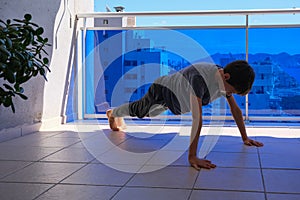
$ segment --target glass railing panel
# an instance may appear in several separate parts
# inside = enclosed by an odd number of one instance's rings
[[[274,25],[299,25],[300,23],[300,16],[299,12],[298,14],[293,13],[295,14],[279,14],[281,15],[276,14],[260,15],[262,14],[253,15],[249,16],[249,24],[250,26],[259,25],[269,25],[267,26]]]
[[[171,74],[193,63],[200,62],[209,62],[224,66],[232,61],[241,59],[245,61],[245,40],[246,34],[244,28],[214,28],[206,29],[202,28],[168,29],[154,28],[148,29],[126,30],[88,30],[86,35],[85,70],[85,114],[99,114],[104,113],[107,108],[114,107],[139,99],[146,93],[149,86],[155,79],[161,76]],[[217,102],[218,106],[221,106],[222,111],[218,112],[212,112],[213,105],[203,107],[203,112],[205,116],[229,114],[229,110],[226,104]],[[237,101],[241,108],[245,111],[245,97],[237,97]],[[170,111],[165,113],[165,115],[171,115]]]
[[[300,36],[300,28],[251,28],[249,31],[249,62],[254,68],[256,73],[256,77],[254,85],[249,97],[249,116],[268,116],[293,117],[300,116]]]

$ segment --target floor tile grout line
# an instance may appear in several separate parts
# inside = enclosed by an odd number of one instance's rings
[[[91,159],[93,160],[85,161],[54,161],[56,160],[52,161],[44,160],[40,161],[36,161],[36,163],[49,163],[64,164],[88,164],[95,159]]]
[[[267,192],[267,194],[286,194],[295,195],[299,195],[300,197],[300,192]]]
[[[120,143],[106,150],[103,150],[105,151],[100,154],[96,156],[99,156],[104,155],[106,153],[112,150],[116,147],[120,145],[129,139],[128,137],[127,139],[126,139]],[[83,143],[84,148],[89,152],[87,148],[86,148],[84,144]],[[83,142],[81,140],[78,142]],[[94,158],[98,160],[96,157]]]
[[[0,182],[6,182],[1,180],[4,179],[8,176],[12,175],[28,167],[37,163],[48,163],[52,164],[50,163],[61,164],[98,164],[96,163],[91,163],[97,158],[95,158],[90,161],[84,162],[73,162],[57,161],[26,161],[20,160],[22,161],[18,160],[4,160],[5,161],[11,161],[22,162],[26,162],[30,163],[21,168],[7,174],[1,177],[0,178]],[[3,160],[1,162],[0,160],[0,165],[1,163]]]
[[[34,184],[32,185],[36,184],[35,185],[41,184],[39,185],[53,185],[57,183],[49,182],[29,182],[15,181],[3,181],[1,182],[0,183],[6,183],[4,184],[8,183],[9,185],[9,183],[22,184]]]
[[[179,190],[177,189],[184,190],[191,190],[191,188],[180,188],[174,187],[158,186],[129,186],[125,185],[124,188],[143,188],[147,189],[145,188],[160,189],[168,189]]]
[[[36,132],[28,133],[30,134],[21,135],[17,137],[13,138],[3,141],[0,142],[0,146],[1,145],[4,143],[9,142],[13,140],[21,138],[25,138],[26,136],[30,136],[36,134],[43,134],[43,133],[39,131],[34,131]],[[58,133],[54,135],[49,136],[45,136],[45,138],[42,138],[42,140],[46,138],[50,138],[54,136],[62,133],[64,131],[58,131]]]
[[[263,172],[262,161],[260,154],[259,148],[257,148],[257,153],[259,161],[260,169],[260,170],[262,181],[264,192],[264,194],[265,200],[267,200],[267,196],[266,185]],[[262,146],[261,148],[263,148]]]
[[[53,185],[38,195],[31,200],[36,200],[37,199],[41,196],[46,193],[57,185],[58,184],[53,184]]]
[[[248,190],[242,190],[226,189],[221,189],[205,188],[194,188],[195,191],[203,190],[204,191],[213,191],[228,192],[238,192],[257,193],[264,194],[264,191]]]
[[[257,154],[257,152],[238,152],[234,151],[236,152],[232,151],[226,151],[226,152],[219,150],[212,150],[211,153],[232,153],[233,155],[233,153],[248,154]]]
[[[7,174],[2,177],[0,177],[0,182],[3,182],[1,180],[6,178],[7,177],[16,173],[34,164],[36,162],[31,162],[27,165],[26,165],[23,167],[12,172]]]
[[[60,149],[50,154],[48,154],[48,155],[43,157],[36,162],[39,162],[48,157],[61,151],[68,148],[73,145],[78,144],[76,143],[80,143],[80,141],[73,143],[67,146],[61,147],[57,147]]]
[[[76,186],[74,185],[83,186],[99,186],[116,187],[123,187],[120,185],[114,185],[98,184],[93,184],[77,183],[69,183],[55,182],[57,183],[51,182],[29,182],[13,181],[4,181],[0,183],[9,183],[26,184],[34,184],[38,185],[36,184],[52,185],[72,185]],[[169,188],[172,189],[180,189],[178,188]]]
[[[122,189],[127,188],[133,188],[138,189],[136,188],[151,189],[163,189],[178,190],[185,190],[189,191],[192,189],[186,188],[177,188],[161,187],[154,187],[138,186],[127,186],[125,185],[123,186],[109,199],[112,200]]]
[[[192,194],[195,188],[195,186],[199,176],[200,176],[201,170],[201,168],[198,172],[195,180],[192,187],[188,197],[187,200],[190,200]],[[193,170],[195,170],[194,168]]]
[[[292,171],[296,171],[294,170],[299,171],[300,169],[300,168],[281,168],[283,167],[279,168],[275,168],[265,167],[267,168],[262,167],[263,170],[279,170]]]
[[[121,187],[111,196],[109,200],[111,200],[125,187],[123,186]]]
[[[137,173],[141,170],[150,159],[146,160],[148,161],[144,161],[146,162],[138,169],[136,173],[132,173],[134,174],[126,181],[127,182],[122,185],[122,187],[109,199],[111,200],[124,188],[125,188],[128,183],[138,174],[140,173]]]
[[[147,166],[149,166],[145,164],[154,157],[158,152],[155,153],[146,161],[144,163],[138,170],[137,173],[133,173],[133,174],[128,180],[120,189],[120,190],[117,191],[110,199],[114,198],[117,194],[118,193],[124,188],[127,187],[131,187],[126,185],[138,174],[141,174],[139,173],[142,168]],[[160,188],[162,187],[157,187]],[[167,165],[166,167],[168,167]]]
[[[83,166],[76,170],[72,173],[61,180],[57,183],[56,183],[51,187],[46,190],[39,195],[32,200],[34,200],[38,198],[42,195],[49,191],[49,190],[53,188],[68,178],[83,168],[88,165],[88,163],[84,165]]]
[[[135,188],[140,188],[159,189],[163,189],[182,190],[191,190],[191,188],[172,187],[158,186],[128,186],[116,185],[96,184],[87,184],[81,183],[83,184],[77,183],[66,183],[58,182],[60,183],[42,182],[29,182],[11,181],[7,181],[2,183],[9,183],[28,184],[32,184],[39,185],[37,184],[48,185],[56,185],[54,186],[61,185],[80,186],[99,186],[108,187]],[[223,189],[219,189],[199,188],[194,188],[193,191],[197,191],[201,190],[206,191],[214,191],[233,192],[240,192],[255,193],[259,193],[263,194],[265,192],[263,191],[247,190],[243,190]],[[266,192],[269,194],[289,194],[300,195],[300,191],[299,193],[293,192]]]

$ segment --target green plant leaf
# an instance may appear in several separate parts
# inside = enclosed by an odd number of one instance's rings
[[[25,57],[22,55],[23,54],[18,51],[14,52],[16,53],[16,57],[20,58],[18,59],[21,60],[25,60]]]
[[[25,95],[20,93],[15,93],[18,95],[23,99],[26,100],[29,98]]]
[[[40,68],[39,71],[41,75],[45,75],[45,70],[42,68]]]
[[[43,49],[42,48],[43,54],[44,52],[47,56],[49,54]]]
[[[46,81],[48,81],[46,77],[46,73],[44,69],[45,68],[40,68],[39,71],[42,76],[43,76]]]
[[[3,96],[7,93],[5,91],[1,86],[0,88],[0,95]]]
[[[48,66],[44,66],[50,73],[51,71]]]
[[[1,62],[0,63],[0,69],[5,69],[6,68],[6,64],[5,64]]]
[[[50,71],[47,66],[49,63],[49,58],[43,55],[48,55],[45,46],[51,46],[48,42],[48,38],[41,37],[44,32],[44,29],[31,21],[33,17],[29,14],[25,14],[23,19],[14,19],[12,24],[10,19],[5,22],[0,20],[0,78],[7,82],[0,87],[0,105],[10,106],[13,112],[15,112],[15,108],[13,102],[15,96],[20,96],[21,99],[25,100],[29,98],[24,94],[23,95],[24,89],[20,85],[26,82],[34,76],[42,75],[46,80],[46,70]]]
[[[37,41],[41,43],[43,42],[43,38],[39,35],[37,35]]]
[[[30,60],[28,60],[27,65],[30,69],[31,68],[33,67],[33,62]]]
[[[11,106],[12,102],[12,97],[11,96],[7,96],[4,101],[3,104],[6,108],[7,107]]]
[[[46,66],[49,62],[48,58],[43,58],[43,62]]]
[[[17,57],[12,57],[10,62],[10,66],[13,71],[19,71],[22,66],[22,64]]]
[[[45,30],[41,27],[40,27],[35,31],[36,35],[42,35],[44,31]]]
[[[19,92],[20,88],[20,85],[17,83],[15,83],[14,87],[16,92]]]
[[[0,18],[0,22],[4,24],[5,25],[7,24],[2,20]]]
[[[6,44],[7,48],[10,48],[8,49],[12,48],[12,43],[11,39],[7,37],[6,40]]]
[[[9,83],[15,83],[15,77],[13,72],[9,70],[7,70],[5,74],[6,74],[6,77]]]
[[[34,32],[34,30],[32,26],[28,24],[27,24],[22,27],[27,29],[25,30],[28,30],[30,32]]]
[[[35,71],[34,70],[32,74],[35,78],[36,75],[37,77],[38,71],[36,70]]]
[[[15,22],[24,23],[24,20],[17,19],[13,19]]]
[[[8,51],[5,45],[0,45],[0,51],[8,56],[12,56],[11,55],[10,51]]]
[[[40,68],[44,67],[43,66],[41,62],[41,60],[35,59],[33,63],[36,67]]]
[[[15,112],[15,108],[13,102],[11,102],[11,108],[13,112],[14,114]]]
[[[9,90],[14,91],[14,89],[10,86],[6,84],[3,84],[4,87]]]
[[[24,93],[24,88],[22,87],[19,88],[19,93]]]
[[[39,27],[37,24],[30,22],[27,23],[30,24],[36,27]]]
[[[31,77],[31,75],[24,75],[24,76],[19,78],[18,83],[21,84],[27,82]]]
[[[20,30],[19,29],[17,26],[11,25],[8,29],[13,32]],[[11,33],[10,32],[10,34],[11,34]]]
[[[33,17],[29,14],[25,14],[24,17],[26,21],[30,21],[32,18]]]

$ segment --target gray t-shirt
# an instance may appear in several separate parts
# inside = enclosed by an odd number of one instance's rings
[[[221,94],[216,76],[218,68],[215,64],[207,63],[197,63],[183,69],[171,75],[159,77],[155,82],[155,83],[163,86],[162,91],[162,95],[166,106],[170,109],[173,114],[182,114],[190,111],[190,95],[191,93],[198,97],[202,99],[202,105],[206,105],[221,96]]]

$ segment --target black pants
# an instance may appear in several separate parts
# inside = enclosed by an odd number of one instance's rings
[[[150,87],[148,91],[140,100],[126,104],[120,106],[114,109],[113,110],[113,115],[116,117],[122,117],[129,116],[141,118],[146,117],[144,116],[151,117],[156,116],[160,114],[168,109],[165,105],[162,94],[162,86],[157,84],[153,83]]]

